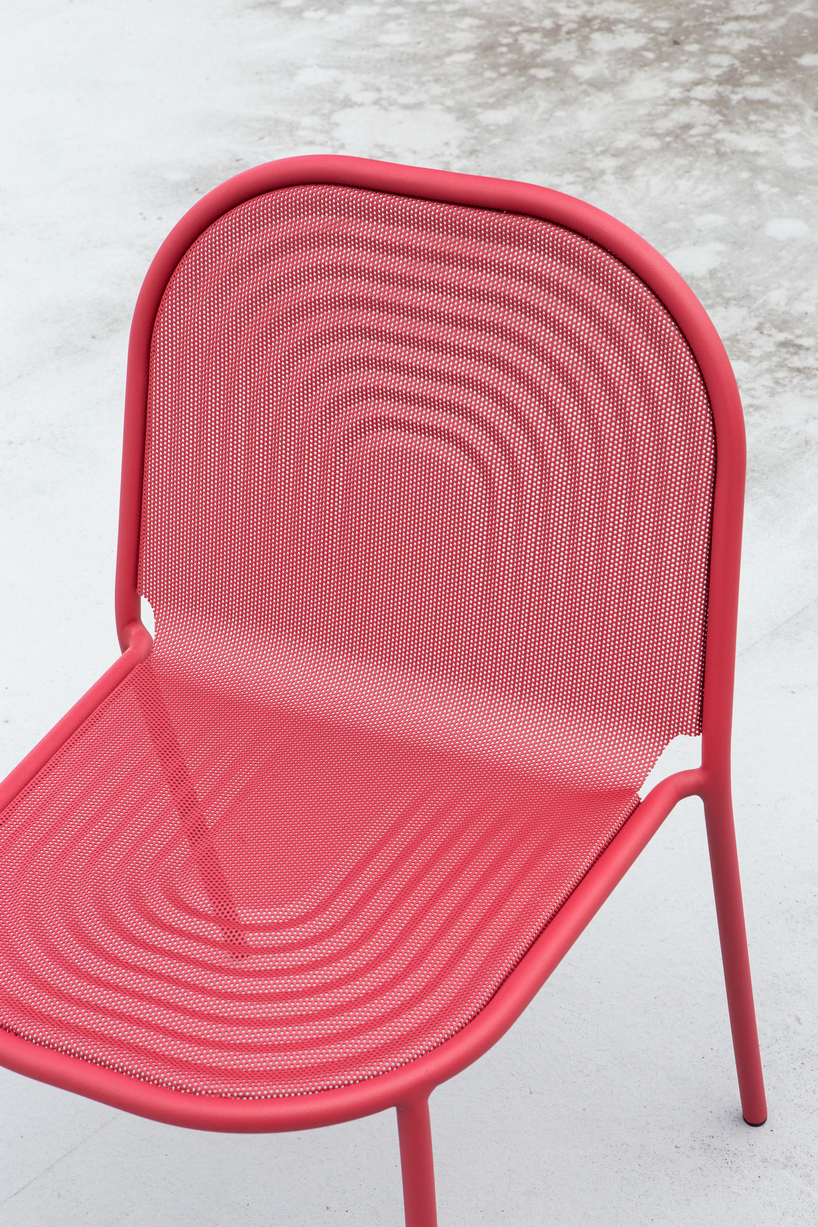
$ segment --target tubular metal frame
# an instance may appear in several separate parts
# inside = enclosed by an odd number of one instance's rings
[[[450,1039],[410,1064],[355,1085],[291,1098],[243,1100],[189,1094],[142,1082],[0,1031],[0,1063],[20,1073],[157,1121],[198,1129],[235,1132],[275,1132],[318,1127],[361,1117],[392,1107],[397,1108],[407,1227],[433,1227],[436,1223],[433,1163],[428,1101],[431,1091],[483,1055],[518,1018],[680,799],[696,794],[703,799],[732,1034],[743,1115],[748,1124],[762,1125],[766,1112],[731,803],[730,747],[745,455],[744,427],[737,387],[725,350],[706,312],[676,271],[643,239],[599,209],[558,192],[527,184],[343,157],[311,156],[279,160],[239,174],[205,196],[175,226],[152,262],[136,304],[129,346],[116,587],[116,621],[123,655],[0,785],[0,809],[6,806],[152,648],[152,638],[142,623],[137,580],[146,409],[151,336],[159,302],[176,265],[196,238],[219,217],[242,202],[277,188],[312,183],[328,183],[534,216],[569,228],[601,245],[634,271],[661,300],[682,331],[699,366],[711,403],[717,447],[708,595],[708,615],[702,707],[702,764],[664,779],[648,794],[482,1011]]]

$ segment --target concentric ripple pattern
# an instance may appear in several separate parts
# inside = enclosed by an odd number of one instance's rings
[[[179,264],[158,311],[152,347],[139,582],[156,615],[156,647],[0,817],[0,1025],[38,1043],[182,1092],[253,1098],[301,1094],[371,1078],[435,1048],[477,1015],[627,818],[654,758],[676,733],[698,733],[714,452],[710,409],[698,369],[674,321],[641,281],[611,255],[577,234],[533,218],[324,185],[272,191],[232,210],[202,235]]]

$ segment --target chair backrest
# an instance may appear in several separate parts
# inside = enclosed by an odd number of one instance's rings
[[[424,680],[444,692],[469,690],[512,714],[560,710],[589,725],[627,727],[659,748],[678,733],[699,733],[715,448],[710,402],[697,364],[675,320],[641,279],[606,249],[570,230],[535,217],[344,186],[309,184],[264,192],[226,212],[199,236],[175,268],[156,315],[151,347],[138,583],[157,615],[157,646],[196,628],[214,641],[247,636],[271,650]]]

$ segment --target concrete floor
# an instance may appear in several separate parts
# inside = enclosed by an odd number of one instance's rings
[[[432,1098],[442,1227],[478,1224],[754,1227],[818,1222],[818,1005],[815,734],[818,723],[818,391],[815,381],[818,11],[809,0],[564,0],[403,0],[397,3],[77,0],[5,0],[1,80],[5,185],[0,253],[6,286],[0,499],[3,600],[0,612],[0,774],[11,767],[115,657],[112,591],[124,359],[130,312],[148,260],[174,221],[200,194],[239,170],[281,155],[325,150],[537,181],[588,199],[638,230],[681,270],[710,311],[734,361],[747,412],[751,457],[735,749],[740,846],[771,1113],[767,1127],[751,1131],[739,1117],[700,814],[692,801],[677,811],[529,1011],[496,1050]],[[390,1115],[310,1134],[241,1138],[174,1131],[0,1071],[0,1217],[5,1226],[314,1227],[343,1222],[367,1227],[401,1222],[395,1125]]]

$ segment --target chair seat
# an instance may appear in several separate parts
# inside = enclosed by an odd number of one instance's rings
[[[565,719],[539,717],[532,732],[522,714],[486,696],[468,696],[397,678],[391,687],[369,673],[290,660],[231,688],[223,657],[197,666],[177,643],[140,664],[0,816],[0,1026],[26,1039],[160,1085],[193,1093],[256,1098],[302,1094],[360,1081],[400,1066],[443,1043],[479,1012],[638,803],[636,792],[658,748],[604,730],[577,730]]]

